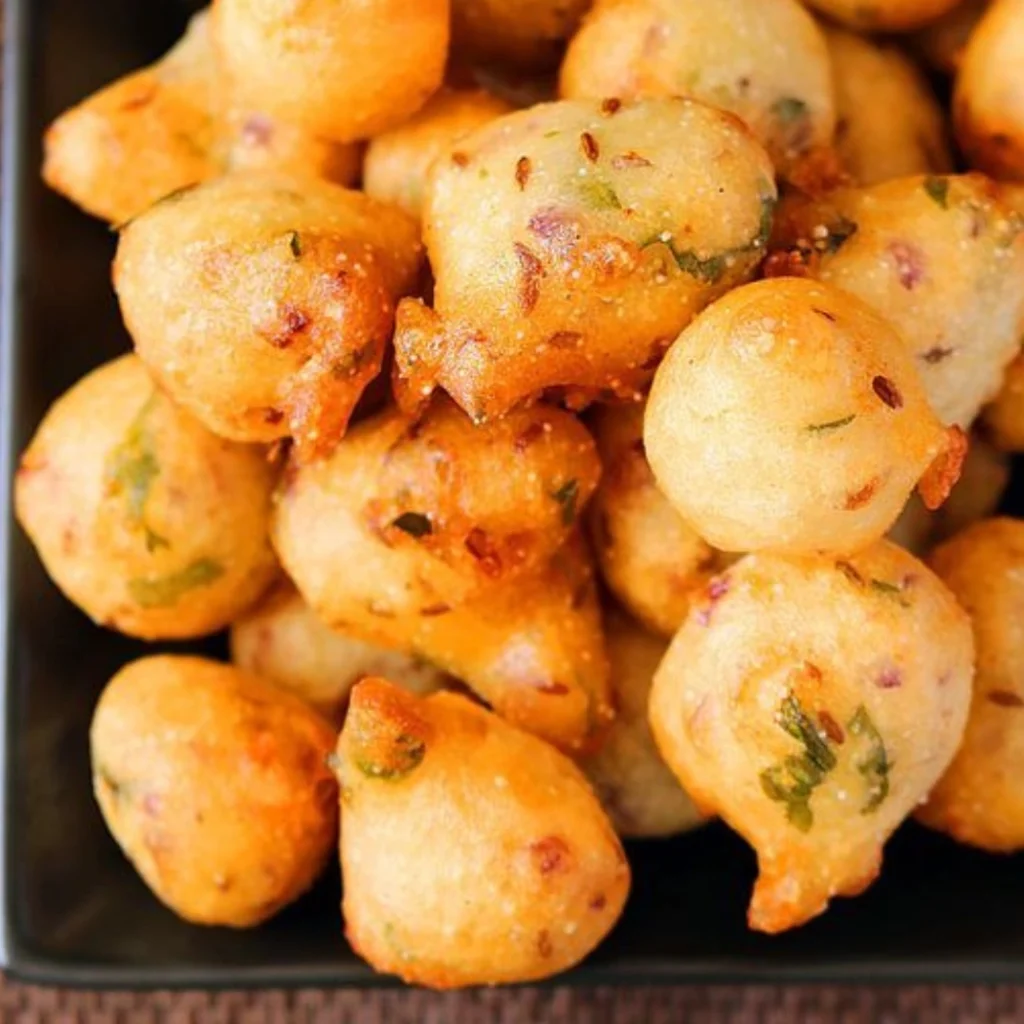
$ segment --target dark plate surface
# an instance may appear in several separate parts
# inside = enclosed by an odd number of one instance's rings
[[[246,932],[189,927],[150,897],[104,829],[90,792],[86,731],[93,704],[106,679],[142,646],[94,627],[58,594],[7,513],[12,466],[49,403],[85,372],[128,347],[110,286],[109,263],[116,239],[107,230],[46,191],[38,179],[43,127],[53,116],[106,81],[159,55],[183,27],[189,4],[173,0],[7,0],[3,229],[2,446],[0,450],[0,648],[5,668],[3,889],[3,960],[18,977],[57,983],[132,987],[380,984],[341,939],[336,870],[311,894],[262,929]],[[828,915],[796,933],[770,939],[747,932],[744,918],[755,862],[745,845],[718,825],[679,840],[631,846],[635,888],[621,925],[588,963],[564,980],[587,983],[749,980],[1024,980],[1024,860],[976,854],[910,825],[891,842],[881,880],[858,901],[839,901]]]

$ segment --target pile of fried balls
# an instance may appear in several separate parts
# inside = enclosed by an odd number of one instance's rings
[[[373,969],[436,988],[536,980],[570,968],[601,943],[627,904],[631,873],[621,840],[675,835],[718,817],[753,846],[759,865],[748,925],[773,934],[802,924],[876,879],[887,839],[907,817],[990,852],[1024,848],[1024,522],[995,516],[1024,428],[1024,0],[416,0],[214,0],[163,59],[98,91],[49,127],[43,176],[54,189],[119,232],[112,279],[134,351],[94,370],[53,404],[19,462],[15,513],[57,587],[100,626],[157,643],[230,631],[232,663],[159,652],[126,665],[103,690],[90,728],[94,793],[111,834],[158,899],[195,924],[255,927],[312,887],[340,842],[345,935]]]

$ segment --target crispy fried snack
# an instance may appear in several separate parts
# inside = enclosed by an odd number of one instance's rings
[[[268,537],[271,498],[276,472],[261,448],[224,441],[158,391],[135,356],[124,356],[88,374],[52,406],[20,461],[14,487],[17,518],[34,544],[48,572],[67,597],[98,623],[147,640],[197,637],[220,630],[257,600],[278,572]]]
[[[236,106],[216,65],[209,37],[208,14],[196,14],[182,40],[157,63],[115,81],[56,118],[46,134],[43,177],[51,187],[90,213],[115,224],[127,222],[169,194],[233,169],[259,169],[316,175],[348,186],[359,176],[360,152],[357,146],[333,144],[257,112]]]
[[[1020,786],[1020,771],[1024,758],[1024,637],[1020,614],[1024,601],[1024,522],[1000,517],[976,523],[934,552],[930,563],[971,617],[977,649],[977,674],[967,728],[958,753],[916,817],[925,824],[966,843],[999,853],[1024,848],[1024,794]]]
[[[449,40],[449,0],[302,0],[214,0],[213,11],[214,45],[239,102],[335,142],[351,142],[393,128],[417,111],[442,82]]]
[[[268,442],[291,435],[304,459],[329,452],[344,433],[352,411],[368,382],[378,373],[392,325],[395,299],[413,288],[421,257],[415,222],[398,209],[323,181],[272,174],[231,175],[166,199],[122,230],[113,275],[124,318],[140,356],[163,387],[213,431],[231,439]]]
[[[568,538],[577,517],[596,487],[601,468],[592,437],[573,415],[546,406],[520,411],[477,429],[453,403],[440,398],[425,414],[412,421],[390,409],[358,424],[327,460],[288,466],[275,514],[274,542],[290,573],[318,613],[329,623],[372,626],[379,617],[438,615],[522,574],[542,569]]]
[[[869,3],[862,0],[803,0],[807,5],[833,19],[861,32],[900,32],[920,28],[942,17],[955,7],[959,0],[875,0]]]
[[[919,376],[900,336],[865,304],[837,288],[797,278],[776,278],[748,285],[719,300],[682,334],[657,372],[646,411],[644,433],[646,451],[658,484],[671,503],[707,542],[726,551],[771,550],[795,554],[856,552],[885,534],[918,484],[928,507],[938,507],[957,478],[967,440],[957,428],[944,429],[929,406]]]
[[[788,248],[800,271],[858,296],[897,328],[909,344],[932,406],[944,422],[968,428],[984,404],[997,393],[1006,367],[1019,350],[1024,321],[1024,217],[1009,208],[993,184],[981,175],[909,177],[864,189],[843,190],[817,202],[786,201],[780,209],[773,244]]]
[[[1009,457],[982,435],[973,434],[960,477],[942,508],[929,512],[916,494],[912,497],[888,535],[888,539],[921,557],[935,545],[953,536],[977,521],[993,515],[999,506],[1009,481],[1011,469]]]
[[[436,280],[434,312],[411,300],[401,303],[395,337],[398,397],[407,408],[416,407],[437,384],[444,388],[477,421],[493,418],[551,388],[564,388],[578,405],[594,396],[636,398],[670,341],[703,306],[751,276],[762,259],[776,193],[770,161],[736,118],[687,99],[662,99],[632,103],[577,100],[543,105],[498,119],[465,137],[451,154],[434,162],[424,206],[424,233]]]
[[[337,834],[336,784],[325,764],[335,740],[334,730],[302,701],[232,667],[194,656],[151,656],[130,663],[109,681],[95,712],[90,733],[94,793],[112,835],[154,894],[179,916],[195,924],[251,927],[260,924],[307,890],[325,867]]]
[[[857,184],[867,186],[900,177],[929,172],[948,172],[953,168],[942,107],[918,67],[895,44],[872,40],[845,30],[828,28],[826,34],[835,83],[838,115],[836,144],[842,163]]]
[[[751,928],[775,933],[800,924],[823,912],[833,896],[860,894],[878,875],[884,842],[936,782],[957,751],[970,705],[973,647],[969,620],[946,588],[923,564],[893,545],[883,542],[847,560],[751,555],[709,585],[705,600],[691,613],[657,672],[650,702],[651,725],[660,751],[702,811],[718,813],[752,844],[758,854],[759,874],[747,917]]]
[[[340,728],[351,688],[362,677],[385,674],[405,688],[422,696],[444,687],[447,678],[442,672],[413,657],[371,644],[331,629],[319,620],[291,585],[281,585],[256,608],[233,624],[230,637],[232,661],[238,667],[300,697]]]
[[[560,93],[568,98],[687,96],[739,115],[769,152],[777,168],[788,175],[808,158],[827,150],[831,144],[837,116],[829,56],[821,29],[798,0],[599,0],[570,45],[561,70]]]
[[[617,712],[616,717],[599,749],[579,762],[620,835],[637,838],[667,836],[691,830],[704,820],[663,760],[654,742],[648,721],[648,700],[655,672],[667,649],[667,642],[648,633],[640,626],[620,613],[606,615],[606,633]]]
[[[483,89],[443,89],[434,96],[418,114],[398,127],[373,139],[367,150],[364,169],[364,187],[367,194],[379,200],[390,202],[416,217],[420,216],[427,173],[436,158],[447,155],[458,141],[475,129],[513,110],[512,105]]]
[[[577,767],[547,744],[512,727],[462,696],[441,693],[422,700],[379,678],[357,683],[337,751],[344,820],[341,847],[346,935],[355,950],[377,970],[435,989],[534,980],[549,976],[576,964],[602,940],[620,915],[631,882],[627,861],[609,821]]]
[[[957,141],[971,165],[997,178],[1024,181],[1024,0],[995,0],[971,35],[964,54],[957,78],[953,104],[954,125]]]
[[[592,0],[488,0],[452,0],[452,49],[461,57],[488,63],[497,62],[527,68],[544,68],[556,65],[565,42],[576,29]]]
[[[711,547],[689,526],[659,490],[646,457],[643,442],[644,405],[602,406],[591,420],[603,466],[601,482],[588,509],[588,523],[602,577],[617,599],[651,631],[671,638],[686,617],[692,597],[733,559]]]

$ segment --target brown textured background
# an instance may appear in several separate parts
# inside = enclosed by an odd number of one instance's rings
[[[811,1024],[886,1024],[906,1021],[924,1024],[1013,1024],[1024,1021],[1024,986],[848,986],[595,988],[524,988],[440,995],[412,990],[392,991],[323,990],[98,992],[23,985],[0,974],[0,1024],[281,1024],[294,1021],[298,1024],[542,1024],[788,1024],[795,1021]]]

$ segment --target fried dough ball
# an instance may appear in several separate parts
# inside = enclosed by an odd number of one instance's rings
[[[392,409],[359,423],[328,459],[289,467],[275,513],[274,542],[291,575],[321,616],[331,623],[369,621],[381,616],[441,614],[441,609],[461,605],[490,587],[546,565],[568,537],[577,517],[595,488],[601,469],[592,437],[573,415],[553,408],[533,407],[478,428],[450,401],[441,398],[421,417],[411,421]]]
[[[656,674],[650,702],[651,725],[660,751],[702,811],[719,813],[758,853],[759,875],[747,916],[752,929],[773,933],[801,924],[824,911],[833,896],[857,895],[878,876],[885,841],[935,783],[957,751],[970,705],[973,647],[969,620],[946,588],[924,565],[891,543],[882,542],[847,560],[751,555],[710,584],[704,601],[691,612]]]
[[[507,720],[570,751],[594,744],[612,715],[608,666],[592,567],[584,544],[576,537],[556,553],[549,565],[487,589],[467,603],[456,606],[438,604],[396,612],[385,602],[393,597],[391,579],[368,558],[357,561],[349,553],[336,572],[352,574],[352,564],[358,565],[358,573],[375,580],[379,601],[337,600],[337,577],[325,584],[308,554],[317,550],[305,537],[293,552],[282,541],[279,523],[277,544],[301,592],[318,616],[338,631],[424,660],[466,684]]]
[[[232,667],[203,658],[165,655],[142,658],[127,665],[107,685],[94,714],[90,736],[94,792],[107,825],[120,847],[155,895],[179,916],[195,924],[251,927],[260,924],[307,890],[324,869],[337,834],[337,787],[326,765],[336,736],[329,724],[300,700]]]
[[[164,200],[127,226],[121,234],[113,275],[124,318],[141,358],[167,392],[217,433],[236,440],[268,442],[291,435],[304,458],[327,453],[344,433],[350,414],[368,382],[377,375],[392,325],[394,301],[414,285],[421,255],[415,222],[397,209],[326,182],[280,175],[252,173],[225,177]]]
[[[977,523],[935,551],[930,563],[971,617],[977,649],[977,673],[966,733],[957,755],[917,815],[922,822],[963,842],[995,852],[1009,852],[1024,848],[1024,796],[1019,781],[1024,752],[1024,633],[1020,614],[1024,601],[1024,522],[1004,517]]]
[[[648,700],[655,672],[667,649],[667,642],[650,634],[622,614],[613,613],[606,618],[606,633],[617,711],[616,717],[597,752],[581,760],[580,764],[620,835],[635,838],[666,836],[691,830],[703,821],[702,817],[663,760],[654,742],[648,721]]]
[[[158,391],[135,356],[126,356],[98,368],[75,385],[51,407],[21,459],[14,483],[15,512],[50,575],[65,595],[96,622],[147,640],[189,638],[219,631],[260,597],[278,572],[267,534],[275,472],[262,449],[222,440]]]
[[[829,17],[859,31],[876,33],[909,31],[931,23],[946,14],[956,6],[959,0],[867,0],[803,0],[808,6]]]
[[[587,512],[595,552],[604,580],[617,599],[652,632],[671,638],[686,617],[692,596],[732,560],[710,546],[680,516],[658,488],[646,457],[643,442],[644,405],[601,406],[591,421],[603,466],[602,479]]]
[[[943,111],[928,83],[915,64],[895,45],[870,40],[854,33],[836,29],[826,29],[826,37],[834,75],[838,113],[836,144],[843,165],[857,183],[867,186],[900,177],[927,172],[946,172],[952,169]]]
[[[341,848],[346,935],[353,948],[378,971],[396,974],[406,981],[437,988],[536,980],[563,971],[585,957],[610,930],[621,913],[630,886],[630,868],[612,826],[579,769],[549,745],[508,725],[464,697],[443,692],[422,700],[380,678],[357,683],[337,750],[344,819]]]
[[[367,149],[364,171],[364,189],[371,197],[397,205],[412,216],[419,217],[427,173],[436,158],[449,153],[454,144],[471,131],[513,110],[512,105],[482,89],[445,89],[435,95],[420,112],[407,122],[389,132],[376,136]]]
[[[831,145],[836,118],[829,54],[821,30],[798,0],[611,0],[599,0],[570,45],[561,69],[560,90],[564,98],[602,97],[687,96],[738,115],[769,152],[777,167],[787,172],[810,153]]]
[[[938,507],[957,477],[965,443],[962,432],[944,429],[930,409],[919,377],[901,337],[865,304],[835,287],[797,278],[775,278],[746,286],[719,300],[680,336],[657,372],[646,411],[644,434],[646,452],[659,486],[678,511],[707,542],[726,551],[774,550],[795,554],[855,552],[882,536],[892,525],[917,482],[929,507]]]
[[[384,674],[412,692],[425,695],[444,687],[447,678],[440,671],[413,657],[368,643],[331,629],[320,621],[291,586],[280,587],[256,608],[233,624],[230,637],[232,661],[238,667],[300,697],[340,727],[351,688],[362,677]]]
[[[957,140],[970,165],[997,178],[1024,181],[1024,0],[995,0],[972,34],[965,50],[957,79],[953,103],[953,120]]]
[[[637,102],[564,101],[510,114],[472,133],[432,167],[424,208],[425,238],[435,276],[435,313],[410,300],[400,305],[395,339],[398,394],[405,407],[413,406],[439,384],[477,421],[500,416],[522,401],[555,387],[568,388],[578,402],[595,396],[636,398],[666,346],[701,307],[751,276],[763,257],[775,195],[771,163],[736,118],[687,99],[663,99]]]
[[[956,5],[946,14],[927,25],[914,35],[912,42],[914,50],[932,70],[951,75],[957,71],[962,61],[964,51],[971,35],[990,4],[990,0],[957,0]]]
[[[889,539],[920,557],[936,544],[949,538],[975,522],[993,515],[999,506],[1010,479],[1010,462],[1006,455],[981,435],[972,435],[960,478],[941,508],[930,513],[917,496],[913,496],[888,535]]]
[[[452,45],[456,53],[488,62],[504,62],[523,67],[549,67],[556,64],[564,43],[575,31],[593,0],[458,0],[452,0]]]
[[[441,83],[448,53],[449,0],[320,0],[215,0],[213,7],[214,45],[240,103],[298,126],[315,135],[340,142],[366,138],[397,126],[418,110]]]
[[[115,81],[58,117],[46,133],[43,175],[48,185],[90,213],[115,224],[124,224],[169,194],[232,169],[265,169],[319,176],[346,185],[357,179],[361,160],[358,147],[332,144],[263,115],[235,108],[215,64],[206,12],[193,18],[183,39],[157,63]]]
[[[783,203],[776,238],[800,255],[802,272],[858,296],[897,328],[909,345],[932,406],[944,423],[968,427],[988,400],[998,391],[1005,369],[1019,349],[1024,317],[1024,218],[1005,207],[991,183],[981,175],[906,178],[867,188],[840,191],[817,203]]]

